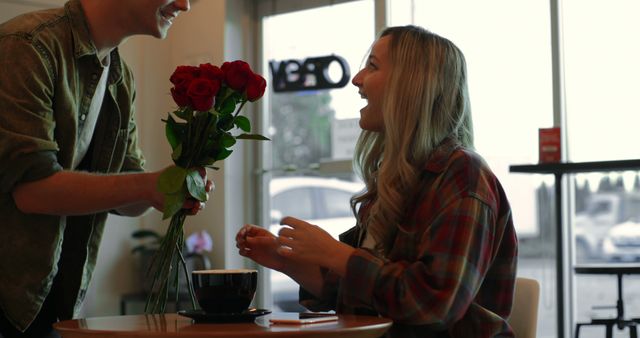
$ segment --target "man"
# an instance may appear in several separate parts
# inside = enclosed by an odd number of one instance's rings
[[[51,323],[75,316],[85,295],[95,264],[98,247],[108,211],[130,216],[140,215],[151,207],[162,210],[164,197],[155,187],[160,172],[143,172],[144,161],[138,144],[133,102],[135,95],[132,73],[120,57],[117,47],[130,36],[141,34],[164,38],[173,21],[181,12],[189,10],[189,0],[71,0],[62,8],[29,13],[0,24],[0,337],[28,337],[57,336]],[[194,213],[202,206],[194,200],[187,200],[184,206]]]

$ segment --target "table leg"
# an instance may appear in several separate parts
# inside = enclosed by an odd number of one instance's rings
[[[616,304],[617,310],[618,327],[619,329],[623,329],[624,325],[623,327],[622,321],[624,320],[624,308],[622,294],[622,274],[618,272],[617,277],[618,295],[618,299]]]
[[[556,229],[556,255],[558,258],[556,261],[557,307],[557,329],[558,333],[557,338],[565,338],[565,318],[564,314],[565,310],[564,268],[564,244],[562,210],[562,173],[555,173],[555,197],[555,223],[554,225]]]
[[[609,323],[611,324],[606,324],[606,338],[613,338],[612,334],[613,330],[613,323]]]

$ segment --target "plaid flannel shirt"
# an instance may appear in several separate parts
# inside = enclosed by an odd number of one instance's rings
[[[517,257],[517,241],[509,204],[500,183],[480,156],[448,139],[436,149],[425,166],[422,195],[407,222],[399,227],[391,251],[384,257],[367,248],[358,248],[349,259],[345,278],[340,278],[330,271],[324,271],[323,297],[315,298],[301,289],[301,303],[314,311],[334,309],[342,313],[368,313],[390,318],[394,323],[387,337],[514,337],[506,321],[511,311],[515,281]],[[357,232],[355,228],[340,236],[343,242],[358,247]],[[360,218],[367,208],[362,207]]]

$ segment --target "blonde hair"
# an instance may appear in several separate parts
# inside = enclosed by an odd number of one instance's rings
[[[362,131],[357,143],[354,156],[355,168],[365,183],[367,188],[362,194],[354,196],[351,201],[354,214],[359,206],[367,205],[369,209],[364,219],[359,219],[359,225],[373,236],[380,251],[389,253],[396,231],[407,219],[413,201],[419,192],[421,173],[427,160],[434,149],[447,137],[454,138],[465,147],[473,148],[473,135],[464,55],[452,42],[418,26],[387,27],[379,37],[390,36],[389,52],[392,68],[383,101],[384,132]]]

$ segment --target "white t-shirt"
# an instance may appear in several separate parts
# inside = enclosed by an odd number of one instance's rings
[[[369,231],[368,230],[363,241],[362,242],[361,247],[363,248],[367,248],[373,250],[375,250],[376,242],[375,240]]]
[[[89,110],[86,116],[81,116],[80,119],[84,118],[84,127],[78,136],[77,144],[73,164],[73,168],[76,169],[85,156],[89,148],[100,112],[106,91],[106,87],[110,64],[110,57],[108,53],[107,56],[102,62],[102,73],[96,87],[96,89],[91,101]]]

